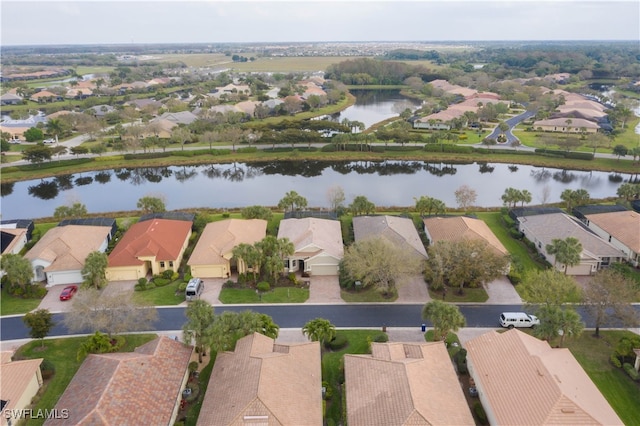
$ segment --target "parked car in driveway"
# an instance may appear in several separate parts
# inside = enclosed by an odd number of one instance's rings
[[[62,291],[59,298],[62,301],[70,300],[77,291],[78,289],[79,288],[75,285],[72,285],[65,287]]]

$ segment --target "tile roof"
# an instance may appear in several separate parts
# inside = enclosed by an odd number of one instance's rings
[[[554,119],[551,119],[535,121],[533,124],[534,129],[539,126],[554,126],[563,128],[569,126],[567,127],[574,128],[584,128],[588,129],[599,128],[597,124],[591,121],[583,119],[577,118],[558,118]],[[567,121],[569,119],[571,120],[571,124],[567,125]]]
[[[218,264],[230,259],[233,248],[242,243],[253,245],[255,243],[263,239],[266,235],[267,221],[259,219],[242,220],[240,219],[228,219],[226,220],[208,223],[204,229],[188,261],[188,265],[201,265]]]
[[[244,425],[246,420],[251,419],[265,425],[322,425],[321,364],[319,342],[287,345],[275,344],[274,339],[255,333],[238,340],[234,352],[218,353],[203,402],[197,425]]]
[[[111,227],[104,226],[67,225],[67,226],[51,228],[25,255],[28,260],[33,261],[37,259],[41,259],[51,264],[44,269],[45,272],[54,271],[77,270],[82,268],[88,254],[99,249],[111,231]]]
[[[493,412],[494,418],[489,420],[496,424],[513,425],[542,425],[555,424],[576,425],[580,424],[621,425],[622,422],[568,349],[564,348],[552,349],[548,344],[516,329],[500,333],[492,331],[469,341],[466,345],[468,366],[479,392],[481,400],[488,414]]]
[[[640,252],[640,214],[634,211],[621,211],[617,212],[612,212],[586,215],[587,219],[620,241],[632,250],[638,253]]]
[[[287,238],[294,244],[296,253],[309,252],[313,252],[318,254],[322,251],[337,259],[343,259],[344,251],[340,221],[334,220],[308,217],[299,219],[295,218],[281,220],[277,238]]]
[[[180,400],[183,382],[191,356],[194,348],[167,337],[159,337],[127,353],[90,354],[82,364],[56,404],[56,409],[69,409],[69,419],[46,420],[45,425],[169,425],[172,419],[174,408]]]
[[[358,216],[353,218],[354,236],[356,241],[374,237],[382,237],[390,242],[400,248],[408,248],[424,258],[428,258],[426,250],[423,244],[412,220],[407,218],[392,216]]]
[[[7,401],[7,405],[3,409],[10,410],[14,408],[26,408],[24,407],[16,407],[16,403],[18,403],[27,389],[30,383],[40,366],[43,360],[42,358],[17,361],[7,362],[6,357],[3,351],[3,361],[0,365],[0,382],[3,386],[0,386],[0,400]]]
[[[152,219],[152,220],[136,223],[129,228],[109,256],[109,267],[141,265],[145,262],[138,257],[154,257],[158,260],[175,260],[180,256],[184,242],[189,236],[191,231],[192,223],[188,221],[160,219]]]
[[[349,425],[471,425],[475,424],[448,354],[443,342],[431,342],[427,343],[371,343],[372,355],[344,355],[344,366],[346,391],[347,419]]]
[[[553,213],[537,215],[525,216],[518,219],[522,227],[526,228],[527,234],[532,233],[542,243],[543,249],[547,244],[551,244],[553,239],[565,239],[569,237],[573,237],[579,240],[583,247],[582,258],[613,257],[626,257],[623,252],[586,229],[575,220],[563,213]]]
[[[506,255],[510,254],[507,250],[489,228],[484,221],[477,219],[461,216],[454,217],[435,217],[427,218],[423,220],[428,235],[433,242],[442,241],[481,240],[486,242],[500,254]]]

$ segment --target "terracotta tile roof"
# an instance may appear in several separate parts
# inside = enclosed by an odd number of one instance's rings
[[[541,341],[518,330],[514,329],[503,333],[492,331],[467,342],[466,346],[469,371],[474,379],[482,402],[491,424],[518,425],[547,425],[551,424],[580,425],[590,424],[611,425],[622,425],[621,421],[567,348],[552,349],[547,342]]]
[[[188,262],[188,265],[201,265],[218,264],[231,258],[231,253],[234,247],[242,243],[253,245],[255,243],[263,239],[266,235],[267,221],[259,219],[244,220],[238,219],[229,219],[221,221],[208,223],[202,233],[194,249]]]
[[[587,219],[624,244],[633,251],[640,253],[640,214],[634,211],[622,211],[614,212],[586,215]]]
[[[461,216],[455,217],[437,217],[427,218],[423,220],[428,236],[432,242],[443,241],[482,240],[488,243],[499,254],[506,255],[510,254],[507,250],[489,228],[484,221],[477,219]]]
[[[582,259],[592,259],[600,257],[627,257],[624,253],[596,235],[585,229],[579,223],[563,213],[554,213],[550,214],[544,214],[519,217],[520,229],[525,229],[525,234],[530,240],[532,235],[541,242],[543,249],[555,239],[565,239],[569,237],[573,237],[578,239],[582,245],[583,249],[581,256]]]
[[[251,419],[263,425],[322,425],[321,365],[319,342],[287,345],[275,344],[274,339],[255,333],[238,340],[234,352],[218,353],[198,420],[198,425],[244,425],[246,420]]]
[[[111,231],[111,227],[104,226],[67,225],[69,226],[56,227],[52,228],[26,253],[25,257],[31,261],[41,259],[52,263],[43,270],[47,272],[52,271],[77,270],[81,269],[88,254],[99,249],[107,238]]]
[[[8,402],[4,409],[9,410],[15,408],[26,408],[24,407],[15,407],[23,396],[34,376],[40,368],[43,359],[33,359],[9,362],[0,364],[0,382],[3,386],[0,386],[0,399]]]
[[[174,409],[180,400],[183,383],[193,348],[167,337],[159,337],[129,353],[91,354],[84,361],[56,404],[57,409],[69,409],[69,419],[46,420],[45,425],[170,425]]]
[[[322,252],[328,254],[337,259],[343,259],[344,251],[340,221],[327,219],[315,218],[290,218],[281,221],[278,233],[278,238],[287,238],[295,245],[295,254],[308,253],[315,253],[316,255]]]
[[[541,126],[553,126],[560,127],[581,128],[583,127],[587,129],[594,128],[600,128],[597,124],[591,121],[583,119],[578,118],[556,118],[554,119],[540,120],[533,123],[534,128]],[[568,125],[566,121],[570,119],[571,123]]]
[[[36,99],[54,97],[58,97],[60,96],[52,92],[46,90],[42,90],[42,91],[35,93],[32,95],[31,95],[30,99]]]
[[[411,250],[424,258],[428,258],[426,250],[415,227],[412,220],[407,218],[392,216],[358,216],[353,218],[354,236],[356,242],[360,240],[375,237],[382,237],[398,247],[403,247]]]
[[[109,256],[109,267],[141,265],[145,262],[138,257],[155,257],[156,261],[178,259],[183,246],[191,231],[192,223],[188,221],[160,219],[152,219],[147,221],[139,222],[130,227]]]
[[[344,355],[344,363],[348,425],[364,425],[475,425],[474,421],[443,342],[423,343],[372,343],[372,355]]]

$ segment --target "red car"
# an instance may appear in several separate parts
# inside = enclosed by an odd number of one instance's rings
[[[63,301],[70,300],[77,291],[78,289],[79,288],[75,285],[71,285],[66,287],[62,290],[62,291],[60,295],[60,300]]]

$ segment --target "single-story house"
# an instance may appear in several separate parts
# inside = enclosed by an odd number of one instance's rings
[[[113,106],[105,104],[101,104],[103,105],[98,105],[88,108],[87,112],[89,112],[93,115],[98,118],[101,118],[105,116],[105,115],[116,111],[116,110]]]
[[[344,355],[344,364],[347,422],[350,426],[423,425],[474,425],[475,423],[447,351],[443,342],[426,342],[422,343],[371,343],[371,355]]]
[[[43,102],[48,102],[59,101],[64,100],[62,96],[52,92],[46,90],[42,90],[33,94],[30,98],[31,101],[42,103]]]
[[[24,99],[20,96],[16,94],[12,93],[6,93],[1,96],[0,97],[0,105],[18,105],[22,103]]]
[[[34,228],[34,223],[30,220],[4,220],[0,222],[1,248],[0,254],[18,254],[23,249],[27,242],[31,241]]]
[[[640,259],[640,213],[633,211],[621,211],[619,212],[614,212],[586,215],[587,226],[601,238],[621,250],[627,255],[626,259],[635,266],[638,266]]]
[[[249,424],[272,425],[323,425],[322,386],[320,347],[318,341],[298,344],[276,344],[274,339],[255,333],[239,339],[233,352],[218,353],[200,411],[197,425],[244,425]]]
[[[596,133],[599,127],[595,122],[579,118],[553,118],[555,119],[539,120],[534,122],[532,126],[535,130],[541,129],[542,131],[555,132],[578,133]]]
[[[406,250],[424,259],[428,258],[427,252],[415,226],[412,219],[401,217],[384,215],[386,216],[357,216],[353,218],[354,238],[356,242],[366,239],[380,237],[391,243],[400,249]]]
[[[338,266],[344,255],[344,248],[340,221],[334,220],[309,217],[300,219],[294,218],[281,220],[277,238],[287,238],[294,244],[295,250],[294,254],[285,259],[285,272],[294,272],[301,271],[306,275],[324,276],[329,275],[338,275]]]
[[[47,287],[54,285],[78,283],[84,281],[81,272],[84,265],[85,260],[90,253],[96,251],[105,252],[108,246],[111,232],[111,226],[67,225],[69,226],[59,226],[51,229],[24,255],[32,264],[34,272],[34,281],[47,281]]]
[[[0,367],[0,396],[2,416],[1,415],[0,425],[5,426],[16,425],[19,420],[24,420],[25,417],[19,415],[20,411],[31,407],[31,402],[43,384],[43,380],[40,366],[43,361],[43,358],[15,361],[11,361],[11,352],[2,352]]]
[[[193,122],[199,118],[193,113],[189,111],[181,111],[179,112],[166,112],[159,116],[156,120],[166,120],[172,122],[176,124],[182,124],[187,125]]]
[[[47,426],[66,425],[173,425],[176,419],[183,391],[188,379],[188,366],[194,348],[167,337],[159,337],[127,353],[89,354],[76,373],[54,408],[58,410],[66,409],[68,414],[66,419],[51,419],[44,422]]]
[[[426,235],[431,243],[435,243],[439,241],[455,241],[478,240],[485,242],[490,249],[496,254],[500,256],[509,256],[509,252],[486,224],[483,220],[462,216],[456,216],[452,217],[431,217],[423,219]],[[509,266],[506,267],[505,275],[509,270]]]
[[[157,219],[151,219],[146,221],[138,222],[130,227],[109,255],[106,276],[108,280],[136,280],[149,274],[156,275],[168,270],[177,271],[181,262],[192,232],[192,222],[179,220]]]
[[[552,264],[559,270],[569,275],[591,275],[615,262],[619,262],[627,257],[624,252],[591,232],[577,220],[573,219],[564,213],[553,213],[518,217],[518,228],[528,240],[535,244],[538,251]],[[565,272],[565,265],[555,262],[555,256],[546,252],[546,245],[551,244],[553,239],[565,239],[569,237],[573,237],[578,239],[582,245],[583,250],[580,256],[580,263],[575,266],[569,266]]]
[[[568,349],[564,348],[551,348],[548,343],[515,329],[501,333],[491,331],[468,341],[465,346],[467,350],[467,365],[470,375],[474,380],[480,401],[491,425],[527,426],[556,424],[577,425],[622,425],[623,423]]]
[[[266,236],[267,221],[260,219],[243,220],[239,219],[228,219],[221,221],[208,223],[204,229],[187,263],[190,267],[192,276],[203,278],[222,278],[229,277],[234,268],[238,273],[245,273],[247,269],[246,264],[240,260],[233,258],[232,250],[241,243],[252,245],[261,240]]]

